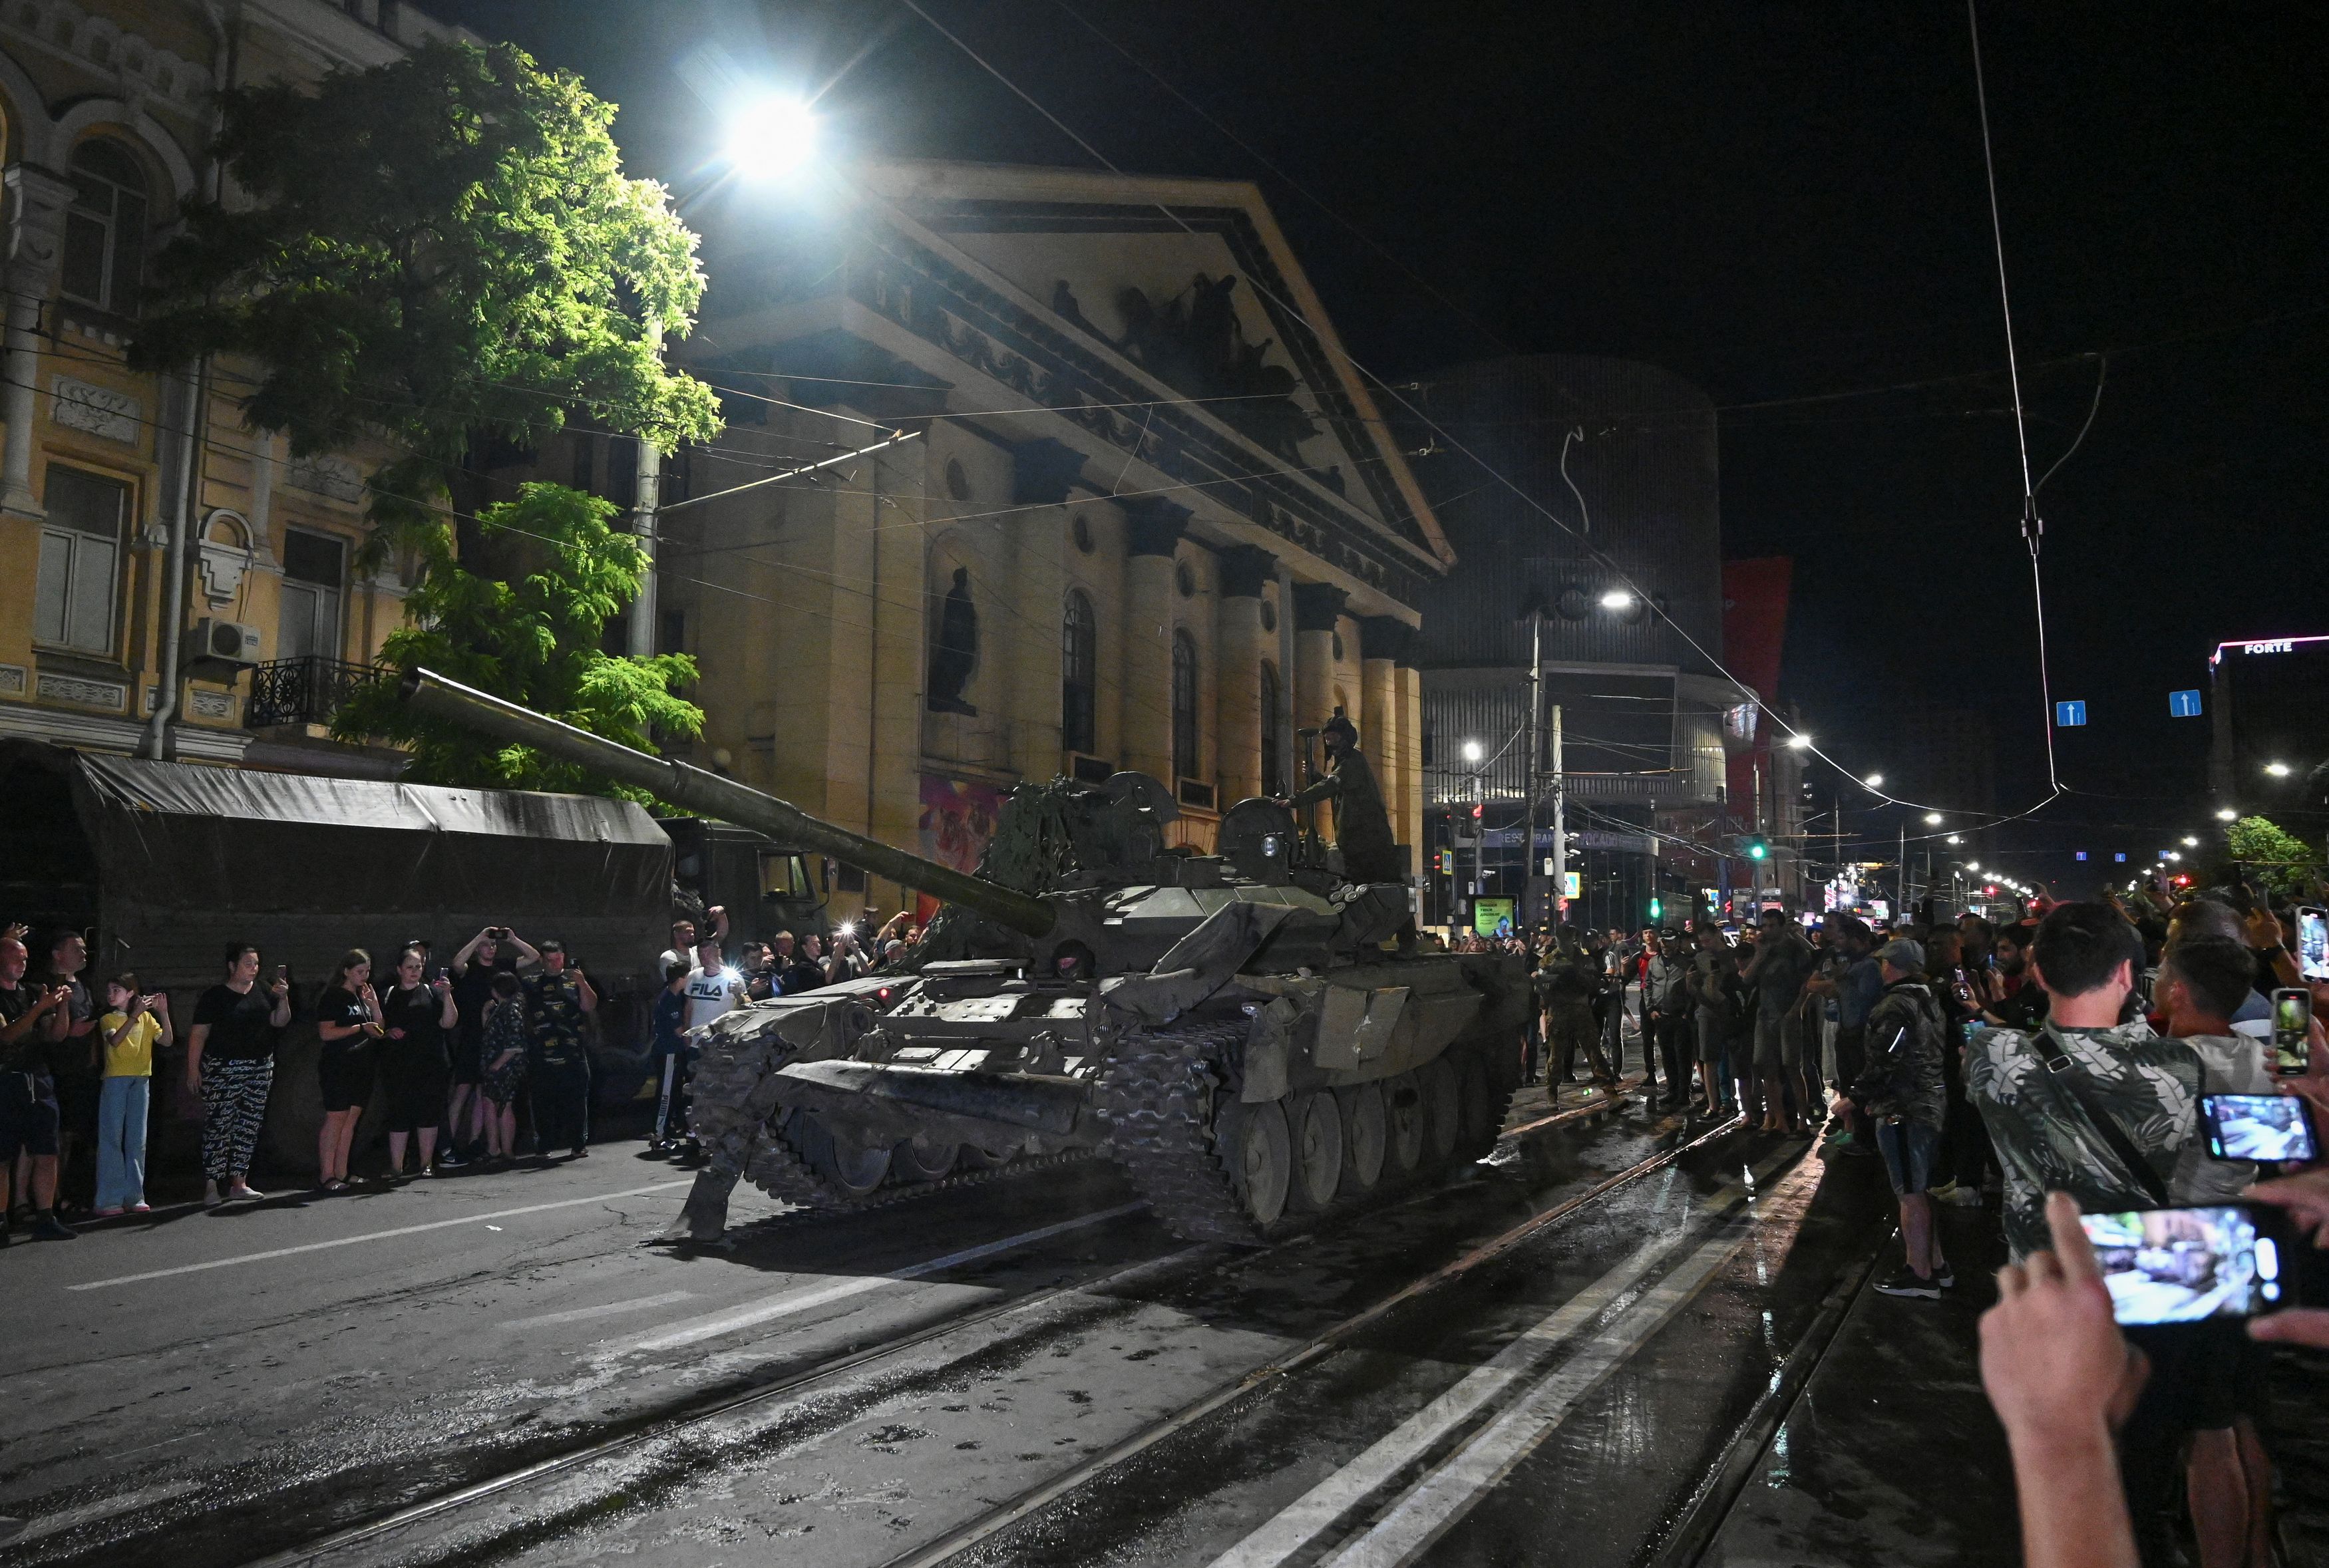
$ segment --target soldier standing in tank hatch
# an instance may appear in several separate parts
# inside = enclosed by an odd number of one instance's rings
[[[1290,808],[1324,800],[1333,802],[1335,843],[1342,855],[1344,876],[1353,883],[1404,883],[1405,878],[1381,790],[1370,763],[1358,748],[1358,733],[1351,719],[1338,711],[1326,721],[1320,734],[1329,757],[1328,772],[1291,797],[1278,802]],[[1411,953],[1417,944],[1416,928],[1411,911],[1397,933],[1400,953]]]

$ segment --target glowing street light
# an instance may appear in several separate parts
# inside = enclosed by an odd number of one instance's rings
[[[1862,780],[1864,786],[1872,789],[1880,788],[1883,781],[1883,776],[1879,773],[1872,773]]]
[[[739,112],[730,123],[725,151],[728,163],[745,178],[758,180],[780,178],[798,169],[816,150],[820,123],[807,104],[797,98],[772,96],[756,100]]]
[[[2289,775],[2293,770],[2290,765],[2283,762],[2274,761],[2267,765],[2265,770],[2270,775],[2276,777],[2285,777]]]
[[[1466,740],[1462,746],[1462,755],[1466,762],[1476,764],[1482,760],[1484,754],[1484,748],[1478,740]]]
[[[2197,848],[2201,840],[2195,836],[2187,834],[2183,837],[2181,841],[2186,848]]]
[[[2229,822],[2237,821],[2239,813],[2233,808],[2226,807],[2220,810],[2215,813],[2217,820]]]
[[[1928,812],[1925,815],[1923,820],[1928,826],[1939,826],[1943,821],[1943,815],[1937,812]]]
[[[1612,588],[1600,596],[1599,602],[1602,607],[1614,611],[1622,611],[1633,608],[1636,600],[1632,593],[1623,588]]]
[[[1979,863],[1975,862],[1967,862],[1967,869],[1969,872],[1979,873],[1981,869]]]
[[[1945,841],[1948,844],[1953,846],[1961,844],[1963,840],[1960,835],[1952,834],[1947,836]]]
[[[1814,741],[1808,734],[1798,731],[1786,737],[1785,745],[1791,749],[1801,751],[1810,748]]]

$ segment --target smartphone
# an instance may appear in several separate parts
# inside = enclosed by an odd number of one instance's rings
[[[2201,1097],[2202,1121],[2211,1156],[2221,1160],[2269,1162],[2314,1160],[2319,1158],[2317,1139],[2303,1099],[2274,1094],[2205,1094]]]
[[[2272,991],[2274,1071],[2284,1075],[2305,1075],[2309,1066],[2309,1026],[2311,1019],[2311,993],[2305,988],[2281,988]]]
[[[2300,907],[2296,912],[2298,961],[2301,973],[2306,980],[2329,980],[2329,912],[2318,907]]]
[[[2115,1320],[2123,1325],[2153,1325],[2250,1317],[2286,1304],[2279,1242],[2259,1227],[2265,1212],[2245,1205],[2179,1207],[2083,1216],[2080,1223],[2095,1252],[2112,1300]]]

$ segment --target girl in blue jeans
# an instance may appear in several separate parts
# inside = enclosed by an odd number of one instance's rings
[[[148,1210],[143,1189],[151,1076],[155,1050],[174,1043],[165,996],[138,994],[135,976],[123,973],[106,982],[107,1011],[100,1017],[95,1034],[102,1074],[98,1122],[96,1211],[99,1217]]]

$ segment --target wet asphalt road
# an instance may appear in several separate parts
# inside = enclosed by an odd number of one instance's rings
[[[908,1560],[1128,1440],[1153,1440],[1129,1459],[969,1545],[966,1562],[1511,1563],[1559,1539],[1564,1561],[1631,1563],[1661,1536],[1837,1278],[1868,1255],[1889,1203],[1872,1161],[1825,1167],[1801,1144],[1648,1114],[1637,1100],[1523,1131],[1447,1185],[1258,1253],[1176,1243],[1104,1165],[1061,1167],[844,1219],[787,1214],[740,1193],[734,1251],[686,1253],[645,1245],[675,1212],[686,1177],[615,1145],[559,1170],[456,1177],[375,1196],[173,1215],[0,1258],[9,1286],[12,1413],[0,1464],[0,1511],[31,1520],[0,1560],[199,1568],[250,1562],[455,1488],[627,1432],[628,1446],[329,1554],[331,1563],[767,1562],[883,1564]],[[1395,1307],[1298,1366],[1155,1434],[1174,1418],[1525,1220],[1677,1147],[1664,1166],[1575,1208],[1507,1252]],[[787,1392],[686,1421],[742,1391],[806,1378]]]

